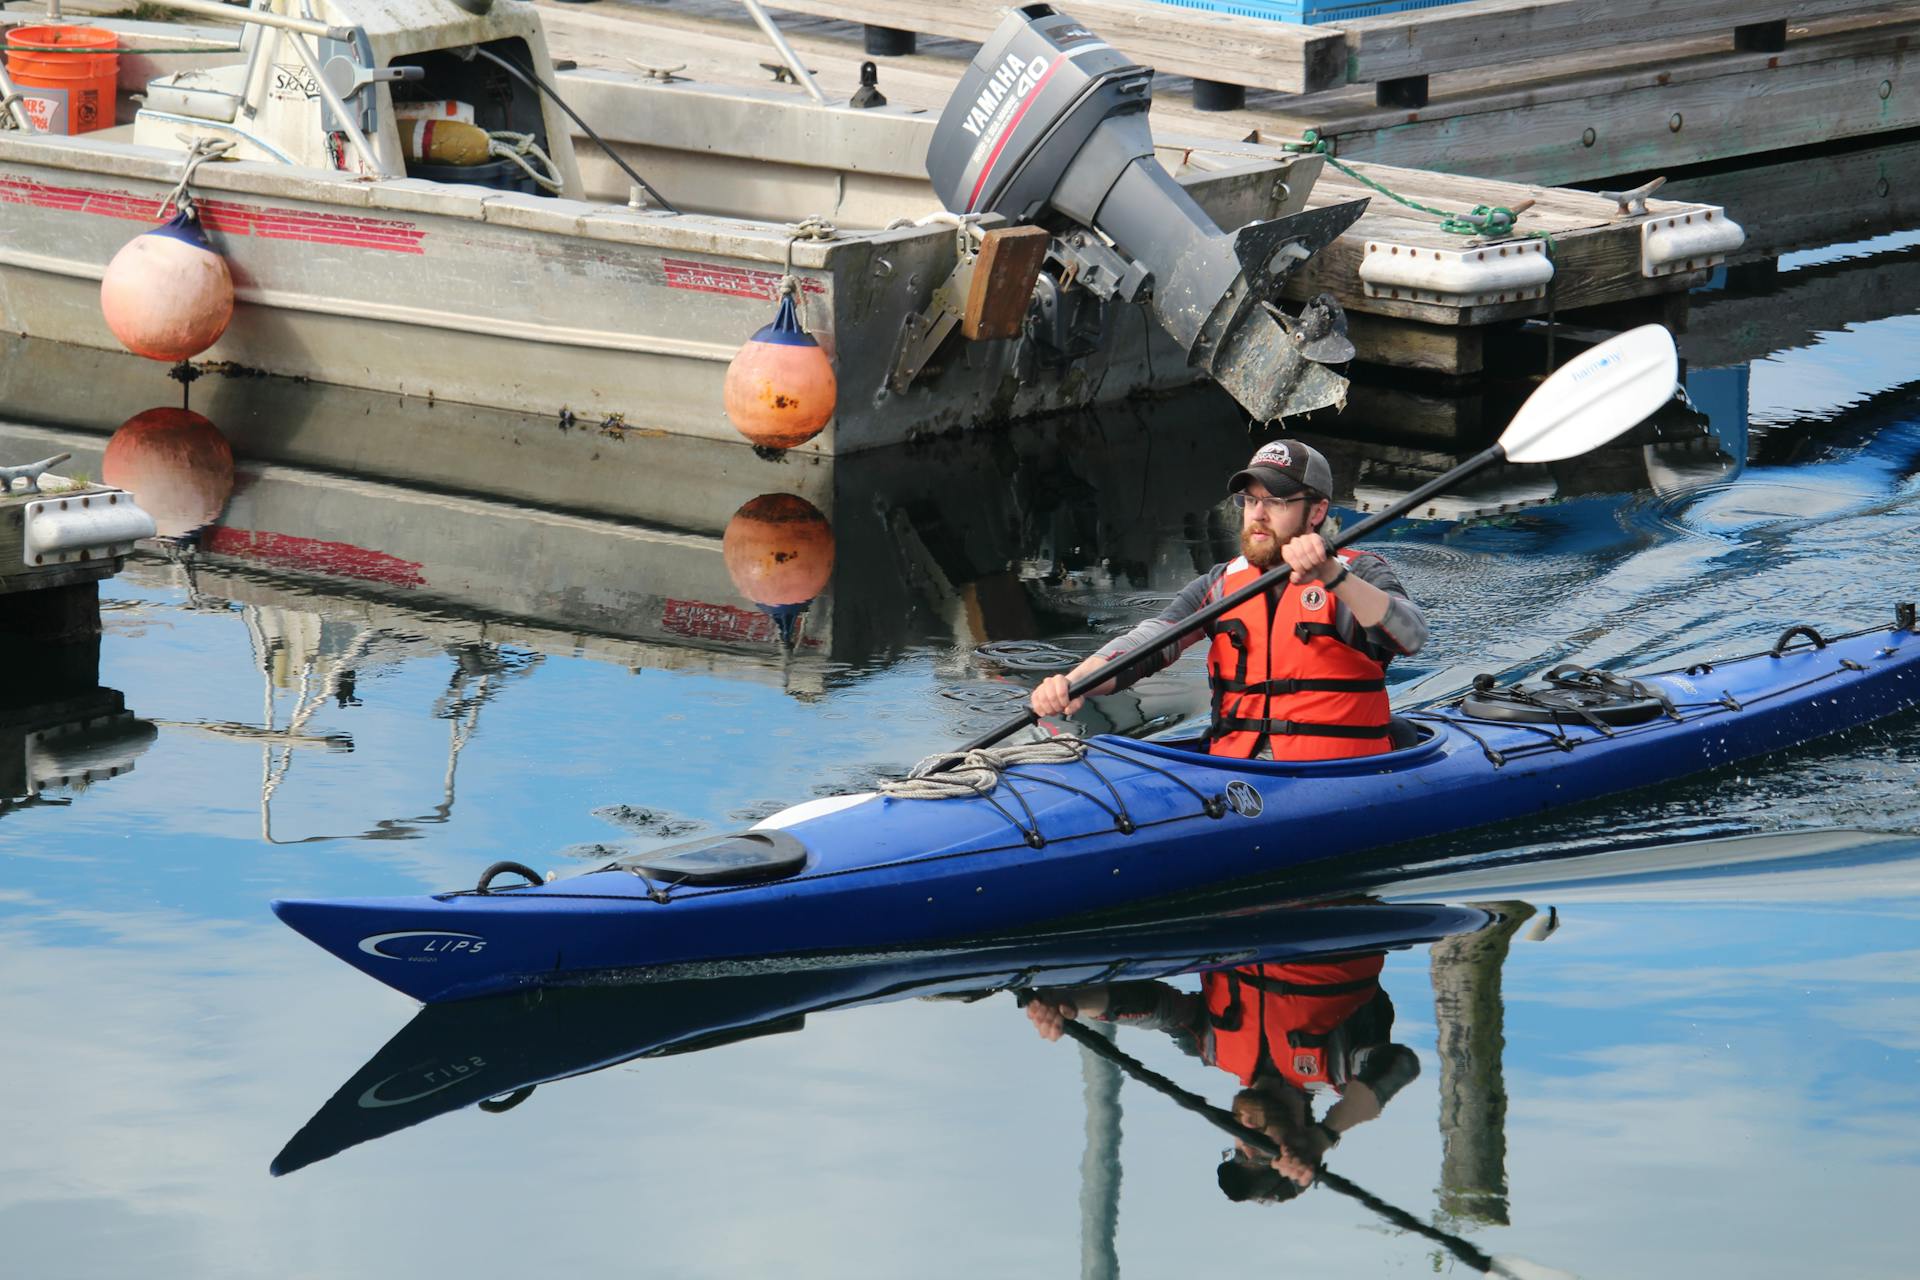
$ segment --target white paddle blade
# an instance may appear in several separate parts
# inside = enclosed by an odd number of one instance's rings
[[[1651,324],[1617,335],[1559,368],[1533,392],[1498,441],[1508,460],[1517,463],[1551,462],[1587,453],[1632,428],[1666,403],[1674,394],[1678,373],[1677,353],[1671,334],[1661,325]]]

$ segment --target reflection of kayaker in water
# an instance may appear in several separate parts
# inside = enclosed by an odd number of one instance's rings
[[[1427,622],[1384,559],[1371,552],[1343,549],[1332,555],[1318,531],[1328,514],[1332,471],[1322,454],[1299,441],[1279,440],[1264,445],[1228,485],[1241,514],[1241,557],[1213,568],[1184,588],[1158,617],[1144,622],[1065,674],[1046,679],[1031,695],[1030,706],[1041,716],[1071,714],[1081,704],[1067,699],[1069,684],[1116,657],[1151,645],[1174,624],[1240,588],[1283,561],[1293,568],[1289,585],[1245,602],[1204,628],[1212,643],[1208,659],[1213,711],[1208,748],[1217,755],[1288,760],[1320,760],[1381,753],[1392,748],[1384,670],[1393,657],[1417,652],[1427,638]],[[1202,634],[1196,630],[1094,693],[1108,693],[1170,664]]]
[[[1044,1039],[1058,1040],[1065,1018],[1086,1018],[1166,1032],[1186,1051],[1236,1076],[1244,1087],[1232,1106],[1236,1120],[1267,1135],[1283,1153],[1269,1162],[1241,1141],[1218,1168],[1221,1188],[1232,1200],[1288,1200],[1312,1183],[1325,1156],[1350,1128],[1372,1119],[1419,1070],[1418,1059],[1409,1048],[1390,1042],[1394,1006],[1378,981],[1385,955],[1375,953],[1342,961],[1255,965],[1203,974],[1201,992],[1185,992],[1163,982],[1144,981],[1038,991],[1026,1006],[1027,1016]],[[1321,1117],[1313,1117],[1313,1095],[1326,1091],[1338,1096]]]

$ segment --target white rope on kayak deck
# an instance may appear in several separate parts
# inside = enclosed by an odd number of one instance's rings
[[[1074,763],[1084,759],[1089,747],[1079,738],[1063,736],[1040,742],[931,755],[915,765],[906,778],[881,783],[881,793],[893,798],[930,800],[983,796],[997,788],[1004,770],[1017,765]]]

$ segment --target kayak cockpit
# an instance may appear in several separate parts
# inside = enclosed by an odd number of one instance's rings
[[[1207,752],[1205,736],[1190,736],[1192,725],[1176,725],[1166,736],[1149,739],[1108,739],[1132,749],[1146,749],[1155,755],[1191,761],[1203,761],[1215,767],[1255,770],[1264,773],[1324,776],[1358,773],[1388,772],[1423,762],[1441,751],[1445,728],[1438,724],[1394,715],[1390,721],[1389,734],[1392,747],[1388,752],[1365,756],[1305,762],[1217,757]]]

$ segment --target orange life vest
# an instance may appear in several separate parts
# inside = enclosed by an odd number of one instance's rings
[[[1208,659],[1214,705],[1208,750],[1215,754],[1251,759],[1264,736],[1276,760],[1311,761],[1384,753],[1389,750],[1390,704],[1385,690],[1384,665],[1339,639],[1334,623],[1337,603],[1332,593],[1317,583],[1285,586],[1276,605],[1270,593],[1251,598],[1208,625],[1212,643]],[[1253,581],[1261,572],[1242,557],[1233,561],[1217,586],[1223,596]],[[1337,554],[1347,564],[1359,553],[1343,550]]]
[[[1336,1079],[1326,1051],[1330,1033],[1382,994],[1378,979],[1386,957],[1378,953],[1341,962],[1304,964],[1268,964],[1204,973],[1201,982],[1213,1035],[1213,1063],[1250,1086],[1264,1059],[1294,1086],[1344,1085],[1344,1075]]]

